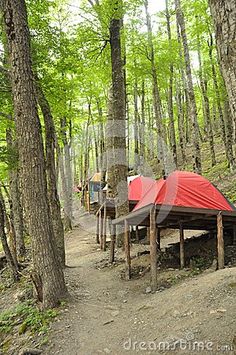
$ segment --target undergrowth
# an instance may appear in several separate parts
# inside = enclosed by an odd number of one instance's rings
[[[12,309],[4,312],[0,315],[0,335],[9,334],[16,327],[18,327],[18,334],[20,335],[28,331],[33,335],[37,333],[39,335],[46,334],[49,328],[49,325],[52,319],[58,315],[58,311],[54,309],[44,310],[40,311],[33,300],[23,302]]]

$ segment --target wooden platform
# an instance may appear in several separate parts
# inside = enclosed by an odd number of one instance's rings
[[[171,228],[172,229],[179,229],[180,241],[180,267],[184,268],[185,264],[184,245],[184,230],[198,230],[217,231],[218,270],[224,268],[224,229],[231,230],[233,237],[233,242],[236,243],[236,210],[232,211],[223,211],[199,208],[182,207],[178,206],[158,205],[151,204],[112,221],[113,225],[124,225],[124,240],[126,259],[126,276],[129,280],[131,273],[130,242],[130,226],[144,226],[149,227],[150,243],[151,284],[152,290],[154,293],[156,291],[157,283],[157,253],[161,246],[160,233],[161,229]]]

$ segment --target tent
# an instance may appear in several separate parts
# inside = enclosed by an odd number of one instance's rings
[[[128,185],[134,180],[139,177],[141,176],[139,175],[132,175],[134,176],[129,176],[127,177],[127,181]],[[103,191],[107,191],[108,187],[107,183],[106,185],[103,189]]]
[[[147,193],[149,191],[155,186],[156,182],[157,181],[153,179],[148,177],[141,176],[137,176],[129,182],[128,189],[128,200],[131,201],[140,201]]]
[[[155,182],[155,184],[151,186],[143,197],[135,207],[134,210],[137,210],[143,207],[151,204],[160,205],[166,205],[186,207],[208,209],[226,211],[232,211],[236,209],[218,189],[205,178],[195,173],[183,171],[175,171],[168,176],[167,179],[161,179]]]
[[[150,230],[150,250],[151,282],[152,290],[156,292],[157,284],[157,248],[160,249],[160,230],[168,228],[179,229],[180,237],[180,265],[182,269],[185,265],[184,246],[184,229],[193,230],[207,230],[212,233],[216,231],[217,236],[218,268],[221,269],[224,267],[224,230],[231,231],[233,238],[233,243],[236,243],[236,209],[218,189],[205,178],[195,173],[180,171],[175,171],[169,175],[166,179],[161,179],[157,181],[152,185],[130,213],[126,215],[113,220],[113,225],[119,224],[123,224],[125,228],[124,240],[126,260],[125,275],[128,280],[131,276],[130,237],[130,231],[129,226],[147,226]],[[111,251],[113,246],[111,243]]]

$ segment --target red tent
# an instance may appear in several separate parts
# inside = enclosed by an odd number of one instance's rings
[[[220,191],[205,178],[197,174],[183,171],[175,171],[168,176],[166,180],[162,179],[155,182],[149,189],[143,197],[137,204],[134,209],[134,211],[150,204],[156,204],[186,207],[199,208],[230,211],[235,210],[234,206],[228,201]]]
[[[139,176],[137,177],[129,183],[128,190],[128,200],[131,201],[140,201],[143,196],[155,185],[156,182],[157,181],[151,178],[142,176]]]

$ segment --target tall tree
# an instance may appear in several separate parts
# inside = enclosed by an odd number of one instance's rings
[[[126,112],[125,89],[123,63],[121,41],[121,30],[123,14],[123,4],[121,0],[110,1],[112,18],[110,20],[109,32],[110,38],[111,59],[112,75],[112,116],[113,120],[112,124],[116,127],[113,127],[113,152],[114,160],[111,167],[107,167],[112,173],[114,180],[113,189],[113,195],[115,199],[116,211],[116,217],[129,213],[128,198],[127,175],[128,173],[126,151]],[[122,232],[117,239],[118,245],[121,244]]]
[[[14,162],[16,166],[12,166],[9,170],[9,190],[11,198],[12,203],[12,207],[13,221],[15,233],[16,243],[16,250],[17,256],[20,260],[25,254],[24,228],[23,219],[23,213],[21,193],[20,186],[20,173],[19,169],[18,162]],[[6,141],[9,149],[13,152],[17,152],[17,141],[13,138],[13,134],[12,129],[8,128],[6,135]]]
[[[236,40],[236,2],[233,0],[209,0],[210,7],[214,22],[217,47],[220,63],[228,95],[231,112],[232,117],[234,122],[236,122],[236,48],[235,44]]]
[[[43,115],[45,128],[46,167],[47,176],[48,194],[48,198],[50,206],[50,210],[52,219],[54,234],[58,253],[60,260],[62,266],[65,266],[65,250],[64,233],[64,229],[61,216],[61,208],[58,194],[57,189],[56,166],[55,161],[55,142],[56,136],[55,128],[50,106],[48,101],[43,91],[40,83],[37,78],[37,99]]]
[[[194,171],[200,174],[202,169],[201,164],[201,154],[200,147],[199,128],[197,114],[196,98],[195,97],[191,65],[188,41],[186,31],[185,19],[180,0],[175,0],[176,15],[177,21],[177,25],[179,25],[183,45],[185,62],[187,81],[188,94],[189,102],[189,109],[190,107],[189,113],[191,118],[193,130],[193,144],[194,148],[193,159],[194,159],[193,166]]]
[[[44,307],[54,307],[66,293],[66,289],[63,272],[61,267],[55,246],[55,241],[47,194],[46,169],[45,165],[43,143],[40,122],[39,118],[33,77],[30,46],[30,37],[27,18],[27,12],[26,5],[24,0],[4,0],[2,4],[5,28],[8,42],[13,100],[15,117],[22,185],[24,206],[30,234],[32,239],[33,263],[33,270],[32,275],[38,298],[43,303]]]
[[[14,258],[12,253],[8,244],[7,238],[5,230],[6,216],[5,205],[1,190],[1,187],[0,190],[0,238],[4,253],[5,253],[6,259],[9,267],[12,273],[12,274],[14,281],[18,281],[19,279],[19,274],[18,265],[15,259]]]
[[[161,99],[160,92],[157,79],[157,75],[155,55],[153,42],[153,38],[151,18],[149,13],[148,6],[148,0],[145,0],[144,3],[145,7],[146,19],[148,35],[148,48],[149,46],[148,54],[151,64],[152,81],[153,87],[153,101],[155,118],[157,130],[157,137],[158,153],[161,164],[163,164],[163,168],[162,175],[168,174],[166,160],[166,150],[164,146],[163,135],[163,116]]]
[[[203,68],[203,62],[201,52],[201,44],[199,34],[197,37],[197,47],[199,66],[199,73],[200,85],[202,93],[203,113],[204,113],[205,123],[205,127],[210,148],[211,156],[212,166],[216,165],[216,160],[214,146],[214,139],[212,126],[210,109],[210,105],[208,93],[208,79],[205,74]],[[198,16],[197,18],[197,23],[198,21]]]
[[[176,167],[178,166],[177,161],[177,150],[176,141],[175,126],[174,122],[173,101],[173,88],[174,68],[173,61],[171,58],[170,68],[169,66],[170,76],[169,82],[168,99],[168,110],[169,122],[169,126],[170,134],[169,132],[171,150],[173,158],[173,162],[174,162]],[[170,52],[173,50],[172,45],[171,23],[170,18],[171,18],[169,10],[169,4],[168,0],[166,0],[166,12],[167,28],[169,44]]]

